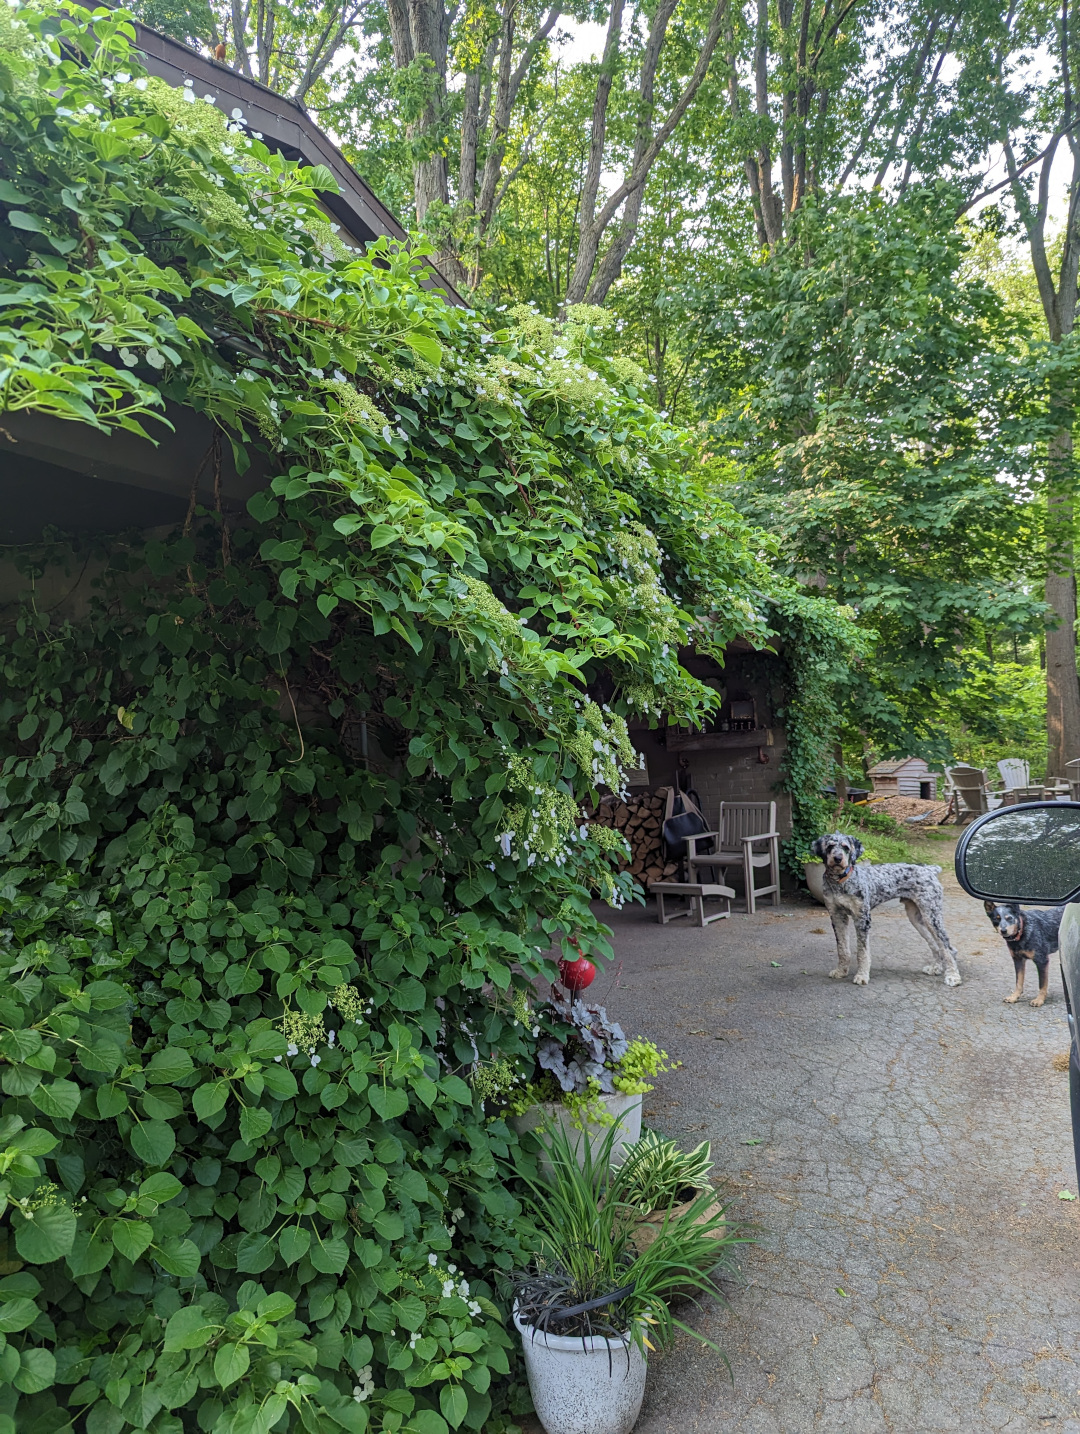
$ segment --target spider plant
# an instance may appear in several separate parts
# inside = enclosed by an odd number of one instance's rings
[[[510,1278],[521,1323],[537,1331],[582,1338],[594,1335],[651,1350],[668,1345],[679,1329],[717,1350],[714,1344],[680,1321],[671,1311],[670,1302],[688,1291],[717,1294],[709,1276],[742,1238],[727,1229],[712,1190],[703,1191],[694,1201],[687,1218],[671,1221],[666,1215],[653,1243],[639,1254],[630,1241],[639,1209],[620,1199],[618,1170],[608,1179],[611,1146],[618,1137],[618,1126],[608,1131],[597,1149],[573,1146],[564,1130],[552,1130],[543,1139],[552,1172],[546,1180],[523,1168],[516,1172],[529,1190],[523,1201],[534,1235],[534,1267]]]
[[[706,1185],[712,1165],[709,1141],[704,1141],[689,1153],[681,1151],[676,1142],[648,1130],[635,1145],[628,1146],[626,1159],[612,1179],[611,1197],[634,1208],[642,1214],[692,1200]]]

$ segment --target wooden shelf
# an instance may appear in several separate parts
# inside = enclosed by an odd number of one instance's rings
[[[705,733],[699,731],[691,732],[670,727],[666,730],[666,746],[669,751],[699,751],[771,747],[775,745],[774,731],[770,728],[761,728],[751,731]]]

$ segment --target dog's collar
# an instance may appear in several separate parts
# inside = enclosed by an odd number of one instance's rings
[[[855,864],[853,861],[843,873],[835,878],[841,884],[845,882],[853,872],[855,868]]]

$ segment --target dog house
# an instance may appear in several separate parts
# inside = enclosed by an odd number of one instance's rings
[[[931,771],[926,761],[918,756],[879,762],[869,770],[868,775],[872,783],[874,794],[882,796],[904,796],[936,801],[938,774]]]

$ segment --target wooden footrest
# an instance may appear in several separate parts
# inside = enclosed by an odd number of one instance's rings
[[[732,888],[716,883],[660,881],[649,884],[649,892],[657,897],[658,919],[661,925],[682,917],[697,916],[697,926],[703,927],[730,914],[730,899],[736,894]],[[687,905],[682,909],[668,913],[665,908],[665,897],[687,897]],[[706,916],[705,911],[706,898],[720,898],[724,903],[724,909]]]

